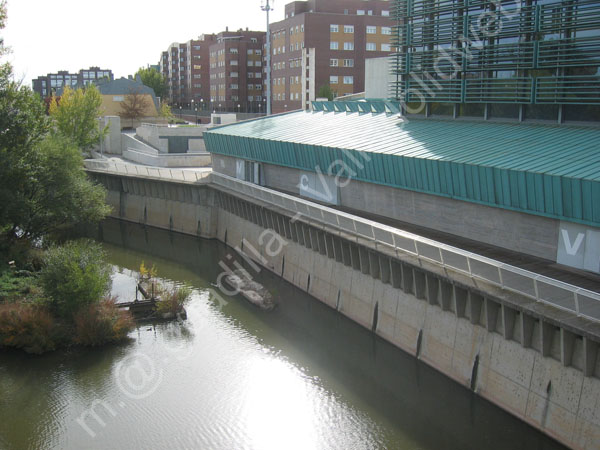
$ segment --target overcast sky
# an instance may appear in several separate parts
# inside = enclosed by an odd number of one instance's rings
[[[227,25],[231,31],[248,27],[252,30],[266,31],[266,15],[260,8],[262,0],[98,0],[8,0],[8,18],[6,28],[0,32],[13,51],[7,58],[13,64],[15,76],[31,87],[32,78],[62,70],[73,72],[93,66],[112,70],[116,78],[135,73],[139,67],[158,63],[161,54],[172,42],[185,42],[202,34],[224,31]],[[284,5],[293,0],[276,0],[271,22],[283,19]]]

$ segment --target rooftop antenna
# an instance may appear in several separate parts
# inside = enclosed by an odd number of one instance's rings
[[[271,51],[270,32],[269,25],[270,27],[269,14],[272,10],[271,3],[274,3],[274,0],[262,0],[261,5],[261,9],[266,12],[267,23],[266,34],[266,78],[266,114],[267,116],[271,115]]]

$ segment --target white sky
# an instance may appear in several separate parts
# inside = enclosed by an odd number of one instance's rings
[[[93,66],[112,70],[116,78],[133,74],[141,67],[150,64],[157,64],[162,53],[172,42],[185,42],[202,34],[224,31],[227,25],[231,31],[248,27],[252,30],[266,31],[266,14],[260,9],[261,0],[55,0],[8,0],[8,16],[6,28],[0,32],[12,52],[7,58],[13,65],[15,76],[30,87],[32,78],[62,70],[74,72]],[[284,5],[292,0],[276,0],[271,16],[271,22],[283,20]]]

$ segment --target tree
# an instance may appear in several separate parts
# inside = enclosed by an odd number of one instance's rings
[[[87,240],[71,241],[60,247],[53,247],[47,250],[44,256],[44,266],[40,274],[40,281],[45,294],[49,297],[51,310],[63,319],[72,320],[75,313],[80,311],[82,307],[99,303],[109,291],[111,283],[111,267],[105,260],[105,255],[100,244]]]
[[[145,95],[136,90],[134,90],[125,96],[124,100],[121,104],[121,109],[120,116],[127,119],[131,119],[131,125],[133,128],[133,121],[140,118],[145,116],[145,112],[149,105],[148,101]]]
[[[332,101],[334,97],[334,94],[329,84],[325,84],[320,87],[317,96],[319,98],[326,98],[330,101]]]
[[[83,168],[82,156],[78,147],[71,141],[61,135],[51,134],[35,146],[35,151],[18,160],[18,164],[27,168],[20,171],[22,178],[11,187],[5,186],[9,197],[7,204],[0,206],[3,210],[1,236],[3,243],[9,247],[18,241],[32,242],[62,229],[74,226],[79,223],[100,221],[109,213],[110,209],[105,203],[106,192],[103,187],[92,182],[87,176]],[[9,174],[14,177],[13,171],[9,170]]]
[[[169,122],[170,123],[174,117],[174,114],[173,114],[170,106],[165,102],[164,101],[161,105],[160,112],[160,116],[168,120]]]
[[[85,151],[98,144],[107,129],[101,130],[97,120],[101,113],[102,98],[96,86],[90,85],[83,89],[74,90],[69,87],[65,87],[62,95],[58,101],[54,96],[50,104],[49,113],[54,122],[57,131],[64,136],[72,140],[81,150]]]
[[[145,68],[140,68],[136,73],[136,77],[139,75],[143,84],[153,89],[156,96],[163,99],[168,89],[167,83],[165,77],[158,71],[154,68],[149,67]]]

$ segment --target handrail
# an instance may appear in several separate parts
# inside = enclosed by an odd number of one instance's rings
[[[169,181],[206,181],[287,210],[294,214],[298,213],[320,224],[332,226],[341,231],[394,250],[466,275],[474,280],[481,280],[505,290],[513,292],[535,300],[595,321],[600,321],[600,293],[592,291],[452,246],[389,226],[290,195],[212,171],[201,172],[177,169],[168,169],[118,163],[107,161],[86,160],[85,165],[88,169],[106,172],[163,179]]]
[[[85,169],[103,172],[163,179],[180,182],[198,182],[202,181],[208,183],[210,175],[210,171],[204,171],[177,169],[153,167],[134,164],[117,163],[112,161],[84,160]]]
[[[473,279],[483,280],[502,289],[514,292],[535,300],[595,321],[600,321],[600,294],[595,292],[477,254],[363,218],[346,213],[293,196],[233,178],[217,172],[211,172],[211,183],[215,184],[305,216],[322,224],[333,226],[342,231],[393,249],[462,273]]]

